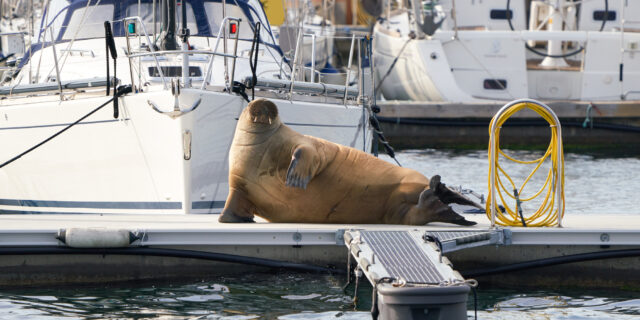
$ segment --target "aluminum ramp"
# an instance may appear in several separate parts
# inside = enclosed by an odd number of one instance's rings
[[[466,244],[471,244],[476,240],[484,242],[491,241],[491,235],[484,232],[456,234],[451,233],[431,234],[414,230],[410,231],[379,231],[351,230],[344,233],[345,244],[356,262],[376,291],[377,305],[381,319],[466,319],[467,297],[470,289],[469,284],[452,266],[449,260],[441,254],[443,246],[437,236],[443,237],[445,243],[455,243],[456,239],[466,239]]]

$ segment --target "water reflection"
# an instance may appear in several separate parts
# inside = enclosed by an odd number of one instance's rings
[[[75,319],[96,319],[107,318],[130,319],[153,318],[170,319],[369,319],[371,286],[363,284],[358,291],[359,307],[354,311],[352,301],[353,287],[345,295],[341,287],[345,279],[339,277],[292,273],[259,273],[230,277],[221,277],[196,283],[166,284],[158,286],[136,285],[101,287],[18,289],[0,292],[0,310],[3,319],[52,319],[56,318]],[[521,292],[511,290],[481,289],[478,291],[479,319],[632,319],[640,316],[640,300],[634,292],[605,291]],[[469,299],[468,318],[473,319],[473,295]]]

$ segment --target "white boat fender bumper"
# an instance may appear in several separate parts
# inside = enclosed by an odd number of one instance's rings
[[[123,229],[93,228],[69,228],[65,229],[60,229],[56,237],[60,241],[69,247],[76,248],[115,248],[128,247],[134,242],[140,238],[137,233],[129,230]]]

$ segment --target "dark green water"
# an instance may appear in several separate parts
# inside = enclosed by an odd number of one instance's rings
[[[291,273],[263,273],[243,276],[213,278],[203,282],[150,284],[129,284],[114,286],[0,290],[0,319],[101,319],[105,318],[120,319],[350,319],[370,319],[371,286],[364,282],[358,290],[359,304],[355,310],[352,302],[353,286],[343,293],[344,277]],[[528,291],[485,289],[479,287],[478,292],[478,319],[633,319],[640,316],[640,293],[607,291]],[[473,296],[469,295],[468,317],[473,320]]]

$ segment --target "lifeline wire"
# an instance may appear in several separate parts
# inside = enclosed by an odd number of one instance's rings
[[[491,205],[495,207],[497,224],[505,226],[523,226],[530,227],[555,226],[558,222],[558,215],[564,216],[564,198],[564,160],[562,143],[558,133],[559,123],[551,112],[533,101],[514,103],[503,113],[495,116],[491,121],[490,128],[495,125],[495,132],[490,132],[490,142],[494,138],[496,148],[495,155],[489,146],[489,164],[493,160],[496,164],[493,172],[490,164],[488,178],[490,186],[492,175],[496,184],[496,193],[501,201],[496,200],[496,204],[492,203],[492,189],[490,188],[486,204],[486,214],[491,220]],[[511,116],[524,108],[528,108],[539,114],[551,125],[551,138],[549,146],[543,156],[534,160],[526,161],[514,159],[500,150],[499,143],[500,131],[505,121]],[[508,160],[521,164],[535,164],[535,167],[518,189],[512,179],[498,163],[500,154]],[[534,195],[527,198],[522,197],[523,190],[529,181],[549,156],[552,164],[549,169],[545,183]],[[519,213],[520,204],[531,200],[542,194],[546,188],[546,194],[542,204],[534,213],[526,217]],[[516,203],[516,208],[512,209],[507,202],[508,198],[503,197],[504,193]],[[501,174],[506,177],[511,187],[510,191],[501,180]],[[558,186],[561,199],[556,199]],[[498,202],[505,207],[502,211]],[[562,173],[558,174],[558,167]],[[560,180],[560,186],[556,185]]]

